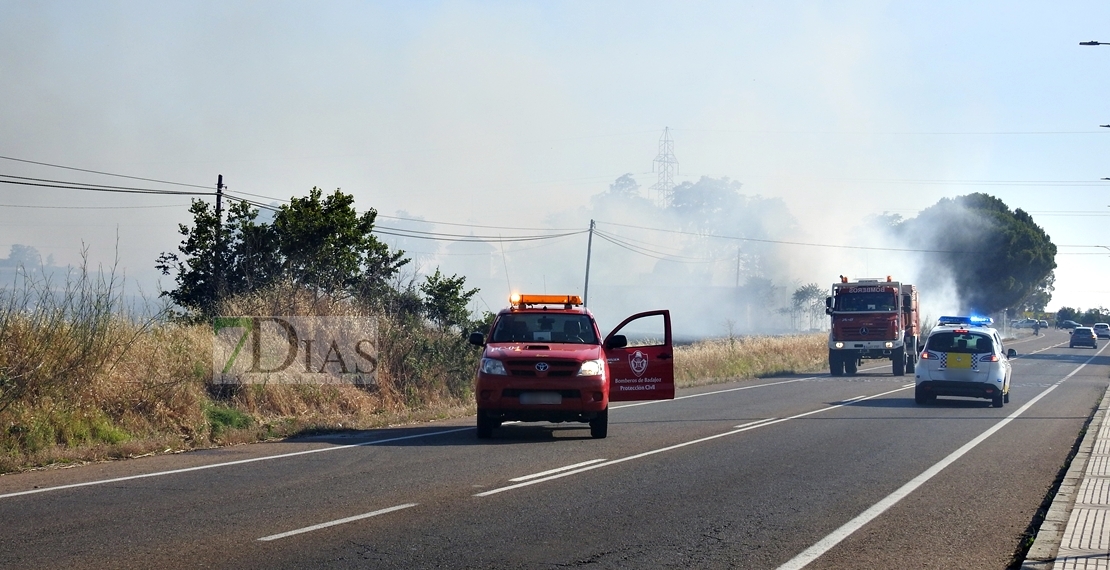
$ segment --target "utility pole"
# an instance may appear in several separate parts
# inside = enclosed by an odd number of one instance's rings
[[[741,249],[739,245],[737,247],[737,253],[736,276],[736,288],[739,288],[740,284],[741,266]]]
[[[219,174],[216,189],[215,215],[217,219],[218,227],[220,227],[222,207],[222,200],[224,187],[222,174]]]
[[[592,247],[592,239],[595,228],[595,221],[591,219],[590,223],[587,254],[583,303],[584,308],[588,307],[588,289],[590,266]]]
[[[222,205],[223,191],[224,187],[222,174],[220,174],[217,181],[216,190],[215,213],[216,218],[213,268],[216,287],[216,294],[217,298],[223,298],[225,286],[221,262],[223,253],[222,234]]]

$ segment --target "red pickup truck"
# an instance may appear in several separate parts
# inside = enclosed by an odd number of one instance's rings
[[[573,295],[525,295],[513,294],[509,307],[500,311],[487,334],[477,332],[470,334],[469,343],[485,348],[476,373],[477,436],[488,439],[506,421],[580,422],[589,424],[591,437],[604,438],[607,434],[609,403],[616,401],[672,399],[675,393],[670,315],[668,310],[649,311],[630,316],[603,338],[592,314],[584,308],[580,297]]]

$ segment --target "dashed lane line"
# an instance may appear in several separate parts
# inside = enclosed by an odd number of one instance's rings
[[[595,459],[575,464],[548,470],[541,472],[510,479],[513,482],[519,482],[549,475],[556,473],[573,469],[600,462],[606,461],[606,459],[603,458],[599,459]]]
[[[263,537],[256,539],[259,541],[271,541],[317,530],[377,516],[417,506],[417,503],[408,503],[371,512],[326,522],[306,527]]]

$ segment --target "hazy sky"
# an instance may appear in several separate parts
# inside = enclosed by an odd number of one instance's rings
[[[1031,213],[1059,247],[1056,296],[1049,308],[1110,306],[1110,246],[1110,186],[1110,129],[1097,126],[1110,123],[1110,46],[1080,47],[1083,40],[1110,40],[1110,3],[1092,1],[776,2],[32,2],[0,0],[0,156],[210,187],[221,173],[230,191],[286,199],[315,187],[353,193],[359,208],[444,222],[510,227],[541,227],[548,213],[580,209],[624,172],[634,174],[646,197],[661,132],[671,127],[682,182],[707,176],[741,181],[743,193],[783,199],[800,224],[797,242],[850,245],[849,231],[870,214],[889,212],[910,217],[944,197],[984,191]],[[157,254],[177,249],[177,223],[188,222],[188,197],[113,194],[0,184],[0,256],[13,244],[31,245],[60,264],[77,262],[84,243],[93,262],[110,264],[118,249],[120,265],[150,291]],[[813,249],[798,256],[825,259],[791,278],[826,285],[840,274],[886,273],[881,256],[855,250]],[[2,175],[186,191],[199,189],[115,178],[0,159]],[[551,260],[577,284],[585,263],[581,257]],[[638,237],[664,247],[668,236]],[[537,276],[521,275],[525,287]]]

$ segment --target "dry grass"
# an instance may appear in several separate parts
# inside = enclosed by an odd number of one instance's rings
[[[789,336],[758,336],[707,340],[675,348],[675,379],[678,386],[687,387],[747,378],[756,378],[793,373],[810,373],[822,371],[827,365],[828,351],[824,334]]]
[[[84,274],[60,290],[48,283],[31,283],[21,290],[0,289],[0,396],[0,472],[43,466],[119,458],[252,441],[323,430],[368,428],[471,414],[470,379],[476,354],[457,333],[445,332],[418,321],[398,322],[370,313],[351,300],[318,296],[286,286],[229,300],[220,312],[229,315],[269,315],[354,316],[378,319],[381,334],[379,384],[369,387],[346,385],[212,385],[212,327],[172,322],[160,318],[136,319],[123,309],[113,278],[93,279]]]

